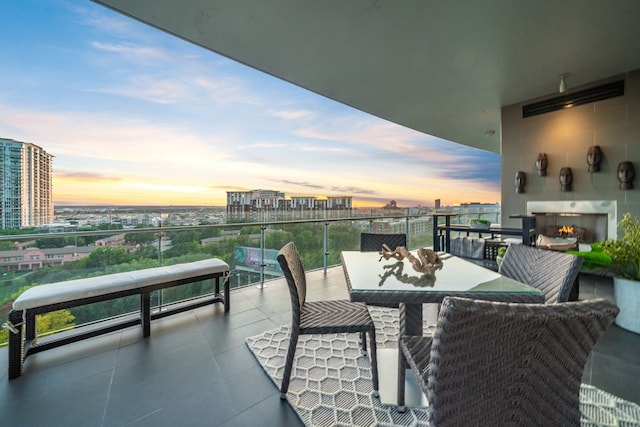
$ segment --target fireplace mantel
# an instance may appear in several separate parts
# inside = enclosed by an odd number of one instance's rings
[[[583,200],[581,201],[531,201],[527,202],[527,215],[544,214],[596,214],[607,215],[607,237],[613,239],[617,238],[617,200]]]

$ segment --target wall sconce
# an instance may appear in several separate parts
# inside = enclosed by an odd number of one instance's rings
[[[522,171],[517,171],[515,177],[515,181],[516,193],[523,193],[524,191],[524,187],[526,179],[525,177],[525,173]]]
[[[624,161],[618,164],[618,179],[620,183],[619,186],[620,189],[625,190],[633,189],[633,180],[635,177],[635,173],[633,163],[629,161]]]
[[[539,153],[536,162],[537,175],[540,176],[546,176],[547,174],[547,157],[545,153]]]
[[[561,186],[561,191],[564,192],[568,192],[572,191],[572,172],[571,168],[567,167],[563,167],[560,171],[559,179]]]
[[[602,159],[602,152],[600,146],[595,145],[588,148],[587,154],[588,172],[592,173],[593,172],[600,172],[600,163]]]

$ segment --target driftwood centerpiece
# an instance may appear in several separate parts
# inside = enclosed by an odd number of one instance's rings
[[[416,251],[416,257],[403,246],[399,246],[393,251],[384,243],[379,253],[381,256],[380,260],[384,259],[387,260],[393,258],[399,261],[403,260],[405,258],[410,261],[414,270],[421,273],[429,274],[433,274],[435,270],[442,269],[443,264],[436,253],[432,250],[427,248],[421,248]]]

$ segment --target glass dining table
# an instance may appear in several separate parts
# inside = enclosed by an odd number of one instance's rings
[[[343,251],[341,255],[342,264],[351,301],[375,304],[399,303],[399,334],[404,335],[423,335],[423,303],[440,303],[446,295],[505,302],[544,303],[544,294],[539,290],[463,259],[447,253],[437,252],[443,266],[431,274],[415,271],[409,260],[384,259],[378,252]],[[377,353],[380,379],[380,400],[386,404],[396,404],[397,349],[379,349]],[[427,403],[417,384],[407,384],[405,395],[407,406],[423,406]],[[407,382],[412,381],[412,376],[407,375]]]

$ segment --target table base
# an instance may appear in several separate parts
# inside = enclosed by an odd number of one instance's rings
[[[397,406],[397,386],[398,358],[398,349],[384,348],[386,349],[378,349],[377,354],[379,377],[379,393],[381,404]],[[405,407],[424,407],[428,406],[427,400],[421,389],[415,376],[412,370],[408,368],[405,378]]]

